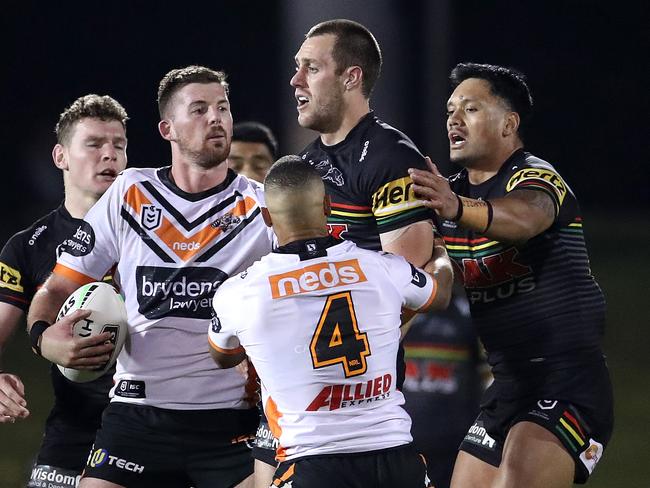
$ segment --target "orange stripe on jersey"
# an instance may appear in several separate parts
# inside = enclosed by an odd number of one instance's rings
[[[187,261],[200,252],[212,241],[224,232],[219,228],[215,228],[208,225],[197,232],[187,237],[167,218],[163,216],[160,225],[154,232],[167,246],[167,247],[181,259]],[[125,200],[138,215],[141,215],[142,205],[147,205],[152,203],[136,185],[132,185],[128,190],[125,196]],[[244,200],[238,201],[230,212],[231,216],[242,217],[257,205],[253,198],[247,196]]]
[[[416,310],[412,310],[407,308],[402,308],[402,323],[405,323],[405,318],[409,320],[417,313],[421,313],[425,311],[431,304],[434,300],[437,294],[438,286],[437,280],[430,275],[426,275],[431,279],[433,283],[433,287],[432,292],[426,303],[423,306]]]
[[[266,415],[269,425],[270,430],[275,438],[280,439],[282,433],[282,429],[279,425],[279,419],[283,415],[278,409],[276,404],[270,396],[269,396],[264,407],[264,412]],[[279,462],[286,458],[286,449],[279,444],[276,453],[276,458]]]
[[[69,279],[82,286],[97,280],[84,274],[70,268],[64,265],[57,263],[54,268],[53,273],[64,277]]]
[[[151,202],[134,183],[128,190],[124,198],[126,202],[129,206],[135,210],[137,214],[140,214],[142,205],[146,205],[151,204]]]
[[[437,280],[434,278],[430,276],[430,277],[433,282],[433,287],[432,292],[429,298],[425,304],[419,310],[418,308],[418,312],[422,312],[426,310],[431,304],[434,300],[437,294],[438,286]]]
[[[289,480],[293,475],[295,471],[295,463],[294,463],[290,465],[290,466],[284,474],[279,478],[274,480],[273,485],[274,486],[280,486]]]
[[[244,348],[240,345],[240,346],[234,349],[226,349],[222,348],[215,344],[209,336],[208,335],[208,340],[211,347],[218,352],[221,353],[228,355],[235,355],[244,352]]]

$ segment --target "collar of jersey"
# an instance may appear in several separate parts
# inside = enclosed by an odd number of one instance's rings
[[[343,241],[330,236],[313,238],[294,241],[279,247],[273,250],[274,253],[287,254],[297,254],[301,256],[305,255],[307,259],[318,257],[324,254],[326,255],[326,251],[328,248],[342,243]]]
[[[320,137],[319,137],[317,141],[320,148],[327,151],[335,150],[347,144],[351,140],[355,137],[356,133],[360,131],[367,126],[371,124],[375,120],[374,111],[371,111],[362,117],[355,127],[354,126],[342,141],[336,144],[330,146],[324,145]]]
[[[479,189],[485,187],[489,187],[495,180],[496,182],[497,177],[507,171],[517,161],[521,158],[525,158],[525,152],[523,148],[520,148],[515,151],[502,165],[499,169],[498,172],[487,180],[477,185],[474,185],[469,182],[468,176],[468,172],[467,168],[463,168],[461,172],[463,178],[467,180],[467,184],[472,188]]]
[[[57,213],[64,219],[68,221],[75,222],[83,220],[84,219],[78,219],[73,217],[65,207],[65,201],[63,201],[57,209]]]
[[[157,173],[160,180],[170,191],[182,198],[189,201],[195,202],[216,194],[224,190],[233,182],[237,175],[232,169],[228,169],[226,177],[224,181],[218,185],[210,189],[197,193],[188,193],[182,190],[175,184],[171,178],[171,166],[167,166],[159,169]]]

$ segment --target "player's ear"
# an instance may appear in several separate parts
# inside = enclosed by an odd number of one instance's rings
[[[169,120],[165,119],[162,119],[158,124],[159,133],[160,133],[164,140],[172,141],[173,140],[172,135],[173,129],[172,131],[172,126]]]
[[[508,112],[506,115],[504,127],[502,132],[503,136],[509,136],[517,132],[520,124],[520,115],[516,112]]]
[[[363,73],[361,67],[357,66],[351,66],[345,70],[345,88],[347,92],[353,89],[361,86],[363,77]]]
[[[261,211],[263,219],[265,223],[268,227],[272,227],[272,221],[268,208],[264,207],[261,207]]]
[[[325,216],[329,217],[331,214],[331,201],[330,196],[326,194],[324,197],[323,202],[324,212]]]
[[[65,154],[65,150],[64,146],[60,144],[56,144],[52,151],[52,155],[54,163],[56,167],[62,170],[67,170],[68,168],[67,159]]]

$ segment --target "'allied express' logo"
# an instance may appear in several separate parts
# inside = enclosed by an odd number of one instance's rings
[[[147,318],[156,319],[169,316],[208,319],[212,317],[211,299],[219,285],[228,278],[227,274],[218,268],[208,267],[195,267],[175,268],[144,266],[139,266],[136,270],[138,306],[138,311]]]

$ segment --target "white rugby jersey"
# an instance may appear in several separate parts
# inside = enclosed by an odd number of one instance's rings
[[[129,325],[129,338],[118,358],[112,400],[174,409],[249,408],[244,400],[245,378],[235,370],[220,370],[210,357],[204,334],[212,315],[212,297],[216,288],[231,275],[238,274],[272,249],[272,233],[263,221],[260,208],[263,196],[259,185],[229,170],[225,181],[216,187],[198,194],[186,194],[170,181],[170,167],[158,169],[126,169],[86,216],[82,224],[62,251],[54,271],[82,283],[98,280],[117,262],[116,280],[125,298]]]
[[[263,403],[272,432],[280,440],[276,458],[281,461],[314,454],[363,452],[403,445],[412,441],[410,418],[403,408],[404,396],[396,388],[396,359],[400,334],[400,314],[402,307],[418,311],[434,299],[437,285],[434,279],[399,256],[360,249],[354,243],[328,237],[291,243],[264,257],[243,273],[228,279],[213,297],[216,316],[209,331],[209,341],[212,347],[223,353],[235,353],[243,348],[252,361],[261,380]]]

